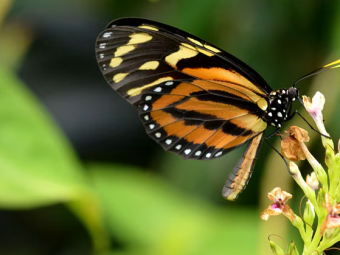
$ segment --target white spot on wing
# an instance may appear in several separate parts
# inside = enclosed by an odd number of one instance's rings
[[[112,34],[112,32],[105,32],[102,37],[107,38],[111,36]]]
[[[168,139],[164,142],[168,145],[170,145],[172,142],[172,140],[170,139]]]
[[[151,130],[155,128],[155,125],[154,124],[150,124],[149,127]]]
[[[277,104],[281,104],[282,103],[281,100],[276,101],[279,103]]]
[[[154,90],[154,92],[161,92],[162,90],[162,88],[160,87],[156,87]]]
[[[221,151],[217,153],[216,152],[215,157],[218,157],[222,155],[222,151]]]
[[[277,116],[281,118],[282,116],[281,112],[279,112],[278,111]]]
[[[187,155],[190,154],[191,150],[192,149],[187,149],[183,152]]]
[[[211,153],[207,153],[206,156],[206,158],[210,158],[211,157]]]
[[[269,117],[272,117],[272,113],[270,111],[268,114]]]
[[[155,136],[158,138],[162,137],[161,136],[161,133],[157,132],[156,134],[155,132]]]
[[[143,108],[144,111],[147,111],[149,107],[146,103]]]
[[[171,81],[165,83],[166,86],[170,86],[173,85],[173,82]]]
[[[144,118],[147,122],[149,120],[149,116],[147,115],[145,115]]]
[[[182,144],[181,146],[180,144],[175,147],[176,150],[180,150],[182,146]]]
[[[104,49],[105,49],[105,48],[107,44],[108,43],[100,43],[99,46],[99,48]]]
[[[197,151],[196,153],[195,151],[195,156],[200,156],[202,152],[201,151]]]
[[[152,98],[153,97],[149,95],[145,97],[145,101],[150,101]]]

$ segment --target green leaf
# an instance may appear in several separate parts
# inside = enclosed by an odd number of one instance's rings
[[[134,168],[122,167],[114,167],[107,165],[90,165],[91,174],[106,217],[107,225],[113,236],[117,237],[127,249],[132,250],[139,254],[186,255],[190,254],[201,255],[212,254],[216,255],[235,254],[251,254],[256,250],[258,242],[257,236],[259,217],[256,211],[248,208],[242,208],[235,210],[223,209],[189,196],[171,187],[164,181]]]
[[[8,209],[26,209],[63,202],[67,202],[72,211],[80,218],[87,227],[92,235],[97,248],[104,247],[106,238],[101,227],[99,210],[96,199],[89,187],[87,178],[83,173],[83,169],[71,147],[60,131],[34,97],[15,76],[0,69],[0,207]]]
[[[4,208],[27,208],[59,202],[76,198],[80,192],[87,192],[86,181],[81,171],[81,167],[68,143],[42,108],[21,82],[8,72],[0,70],[0,206]]]

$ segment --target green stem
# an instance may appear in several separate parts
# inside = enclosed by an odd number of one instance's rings
[[[305,254],[309,254],[313,251],[318,249],[317,248],[319,244],[322,237],[322,235],[320,235],[320,230],[321,224],[318,224],[318,226],[313,239],[312,240],[312,241],[309,247],[305,248],[306,249],[304,253]]]

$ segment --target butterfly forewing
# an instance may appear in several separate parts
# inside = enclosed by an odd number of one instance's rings
[[[253,157],[246,156],[254,150],[257,154],[260,144],[259,140],[268,124],[263,119],[263,114],[268,105],[268,95],[271,90],[264,80],[252,69],[241,61],[217,47],[181,30],[159,23],[142,19],[127,18],[114,21],[108,25],[107,29],[99,35],[96,44],[97,60],[101,71],[109,84],[124,98],[139,109],[141,119],[144,124],[148,134],[166,150],[171,151],[187,159],[202,159],[207,160],[219,157],[249,141],[248,152],[240,163],[243,180],[250,175],[255,161]],[[243,181],[237,185],[236,191],[227,199],[234,199],[247,183]]]

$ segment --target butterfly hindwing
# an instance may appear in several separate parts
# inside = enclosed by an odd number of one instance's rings
[[[151,88],[143,94],[138,107],[140,111],[140,117],[144,124],[148,134],[155,140],[162,145],[165,150],[171,151],[176,153],[187,159],[202,159],[207,160],[218,157],[242,145],[250,139],[260,133],[264,131],[267,125],[260,117],[260,110],[257,105],[250,101],[247,96],[241,93],[237,94],[224,93],[216,94],[220,85],[210,82],[209,86],[204,82],[205,87],[199,87],[195,81],[168,81]]]

